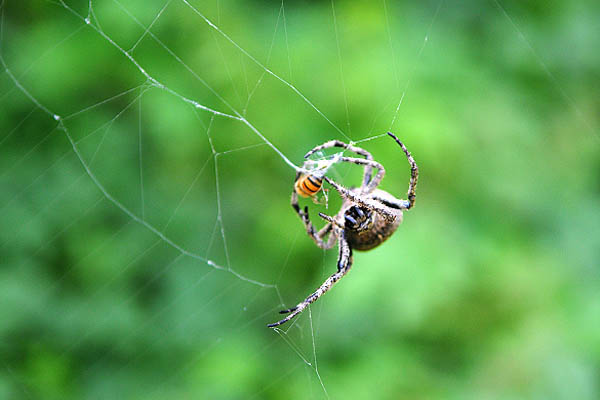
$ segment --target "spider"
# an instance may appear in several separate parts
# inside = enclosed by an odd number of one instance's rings
[[[305,160],[314,153],[327,148],[340,147],[364,157],[365,158],[339,157],[338,161],[353,163],[365,167],[361,187],[347,189],[326,176],[321,178],[331,185],[342,197],[343,203],[339,212],[334,217],[319,212],[320,217],[327,221],[326,225],[317,232],[309,218],[307,205],[302,211],[298,203],[298,195],[296,184],[291,196],[291,205],[300,217],[306,229],[307,233],[320,249],[330,249],[339,241],[339,252],[336,272],[332,275],[314,292],[294,307],[280,311],[280,314],[290,314],[279,321],[266,326],[276,327],[289,321],[318,299],[349,271],[353,261],[352,250],[366,251],[377,247],[392,235],[402,221],[404,210],[412,209],[415,202],[415,191],[418,175],[417,164],[402,142],[392,132],[386,133],[397,142],[405,154],[411,167],[411,172],[407,200],[398,199],[387,192],[377,188],[384,176],[385,170],[381,164],[375,161],[369,152],[359,147],[336,140],[329,141],[310,150],[305,156]],[[307,175],[298,172],[295,180],[302,179]],[[373,177],[373,169],[377,169],[377,173]]]

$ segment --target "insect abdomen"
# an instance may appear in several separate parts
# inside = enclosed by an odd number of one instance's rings
[[[322,185],[322,178],[315,177],[314,175],[300,175],[300,177],[296,180],[295,185],[295,190],[297,194],[303,197],[310,197],[315,195],[321,189]]]

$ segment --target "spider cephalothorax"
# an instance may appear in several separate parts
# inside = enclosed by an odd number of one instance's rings
[[[373,225],[373,214],[370,210],[358,206],[352,205],[344,212],[344,228],[355,232],[359,235],[369,230]]]
[[[366,251],[377,247],[394,233],[402,221],[403,211],[414,207],[418,169],[416,163],[406,148],[396,136],[389,132],[387,133],[400,145],[411,166],[411,174],[407,200],[398,199],[387,192],[377,188],[383,178],[385,171],[382,165],[374,160],[369,152],[361,148],[334,139],[314,148],[305,155],[306,159],[315,152],[332,147],[339,147],[365,157],[359,158],[340,156],[335,162],[348,162],[364,166],[363,180],[360,187],[348,189],[340,185],[326,176],[316,176],[297,174],[291,201],[292,206],[304,223],[308,234],[320,248],[331,249],[337,240],[339,244],[339,252],[337,266],[337,272],[332,275],[313,293],[294,307],[280,311],[281,314],[290,314],[278,322],[267,325],[271,327],[276,327],[292,319],[331,288],[333,284],[346,274],[352,265],[352,250]],[[334,217],[319,212],[320,217],[327,221],[326,225],[317,232],[309,218],[307,205],[302,211],[298,203],[298,196],[315,195],[320,189],[322,181],[329,183],[343,198],[343,203],[338,213]],[[377,169],[377,173],[373,177],[373,169]]]
[[[367,208],[354,205],[346,199],[344,204],[348,207],[344,214],[345,223],[344,228],[347,234],[347,239],[351,248],[355,250],[364,251],[369,250],[376,247],[382,243],[394,233],[402,221],[402,213],[396,213],[391,220],[384,217],[375,211],[372,211]],[[381,197],[390,195],[382,190],[376,189],[377,194]]]

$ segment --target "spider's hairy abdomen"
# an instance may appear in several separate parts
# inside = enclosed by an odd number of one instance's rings
[[[364,251],[370,250],[378,246],[391,236],[396,230],[401,222],[397,217],[392,223],[388,223],[385,219],[375,213],[373,226],[370,230],[359,233],[348,231],[347,234],[348,242],[353,250]]]
[[[366,251],[370,250],[378,246],[390,237],[395,232],[402,221],[402,212],[397,210],[397,216],[390,222],[376,212],[372,212],[373,224],[367,231],[358,232],[351,230],[346,231],[348,241],[352,250]],[[382,198],[393,197],[388,193],[380,189],[376,189],[372,194]],[[347,202],[345,207],[342,208],[344,211],[351,207],[352,203]]]

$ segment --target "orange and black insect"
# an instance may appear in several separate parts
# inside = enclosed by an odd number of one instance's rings
[[[299,173],[295,182],[294,188],[297,194],[303,197],[311,197],[317,194],[321,190],[322,186],[322,178],[314,175],[305,174]]]

